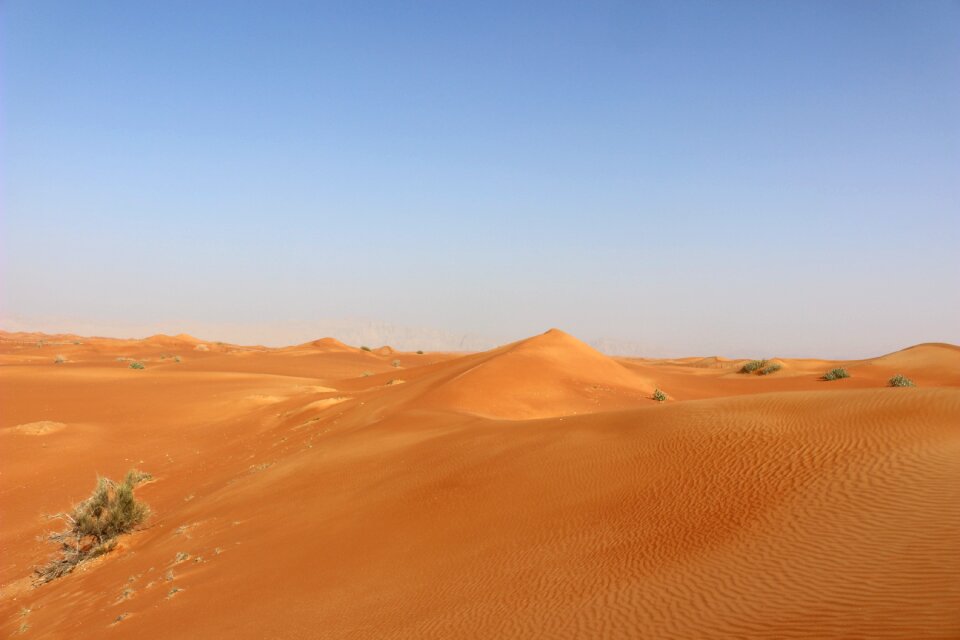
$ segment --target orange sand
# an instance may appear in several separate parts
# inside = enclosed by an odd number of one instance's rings
[[[662,360],[609,358],[556,330],[488,352],[471,355],[364,351],[327,339],[282,349],[216,344],[181,335],[132,340],[0,333],[0,633],[41,638],[797,638],[960,638],[960,347],[932,343],[863,361],[779,360],[784,369],[768,377],[737,374],[741,362],[717,358]],[[89,494],[98,473],[116,478],[135,465],[156,477],[136,491],[155,513],[142,529],[121,539],[118,549],[47,585],[31,585],[32,569],[56,550],[40,537],[55,528],[42,514],[64,510]],[[829,383],[817,379],[832,366],[845,366],[854,377]],[[919,388],[888,389],[885,381],[896,372],[909,376]],[[662,406],[649,398],[656,386],[671,396]],[[135,358],[147,366],[139,372],[116,358]]]

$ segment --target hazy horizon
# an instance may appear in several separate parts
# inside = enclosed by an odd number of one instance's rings
[[[868,357],[924,342],[960,343],[960,9],[958,3],[492,3],[469,7],[438,4],[203,3],[5,2],[0,10],[0,329],[132,335],[187,332],[211,340],[278,345],[346,333],[411,341],[429,350],[452,341],[504,343],[557,327],[588,342],[651,356],[680,355]]]

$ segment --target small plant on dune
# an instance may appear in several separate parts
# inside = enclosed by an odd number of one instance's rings
[[[667,400],[667,395],[661,390],[658,388],[656,388],[651,398],[659,402],[663,402]]]
[[[182,362],[182,358],[179,356],[174,356],[173,361],[178,364]]]
[[[66,362],[66,358],[62,355],[57,355],[55,358],[54,363],[57,364],[62,364]]]
[[[369,371],[365,371],[361,373],[363,377],[369,377],[373,375],[373,373]]]
[[[145,366],[142,362],[136,361],[130,363],[129,368],[134,369],[140,370],[145,369]]]
[[[361,350],[369,352],[371,351],[371,348],[367,346],[360,346]]]
[[[73,507],[71,511],[48,516],[52,519],[59,519],[67,523],[67,530],[50,534],[49,539],[60,544],[60,556],[39,569],[35,569],[40,582],[47,582],[72,572],[77,565],[84,561],[111,551],[116,545],[116,537],[128,532],[145,520],[149,513],[149,508],[134,497],[133,490],[139,484],[151,478],[150,474],[132,468],[120,484],[106,477],[98,477],[96,488],[90,497]]]
[[[831,381],[851,377],[849,373],[843,368],[834,368],[823,375],[822,379],[826,381]]]
[[[906,377],[901,374],[897,374],[889,380],[889,386],[894,387],[914,387],[915,383],[910,379]]]
[[[767,375],[772,374],[778,371],[783,367],[779,363],[774,363],[766,366],[759,370],[758,373],[760,375]]]
[[[767,366],[767,360],[753,360],[744,364],[738,372],[748,374],[759,370]]]
[[[425,354],[424,353],[422,350],[418,350],[417,352],[416,350],[416,354],[421,355]]]
[[[400,360],[398,359],[396,359],[392,361],[391,364],[394,368],[399,368],[401,364]]]

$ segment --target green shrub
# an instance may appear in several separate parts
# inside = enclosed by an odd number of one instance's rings
[[[663,402],[667,399],[667,395],[661,390],[658,388],[656,388],[651,398],[659,402]]]
[[[116,537],[131,530],[145,520],[149,513],[149,508],[133,496],[134,488],[143,481],[150,479],[151,475],[132,468],[121,483],[102,477],[98,477],[96,486],[91,496],[73,507],[70,512],[57,514],[51,517],[66,522],[68,529],[50,535],[50,539],[61,544],[60,557],[35,570],[41,582],[47,582],[70,572],[81,562],[111,551],[116,545]]]
[[[834,368],[823,375],[822,379],[826,381],[831,381],[839,379],[851,377],[849,373],[843,368]]]
[[[758,373],[760,375],[767,375],[772,374],[782,369],[782,365],[777,363],[773,363],[766,366],[759,370]]]
[[[753,360],[744,364],[739,371],[741,373],[753,373],[753,372],[761,369],[767,365],[767,360]]]
[[[911,387],[916,386],[914,382],[901,374],[897,374],[889,380],[889,385],[892,387]]]
[[[135,369],[140,370],[145,369],[145,365],[142,362],[136,361],[132,362],[131,362],[129,366],[131,369]]]
[[[371,348],[367,346],[361,346],[361,350],[369,352],[371,351]]]

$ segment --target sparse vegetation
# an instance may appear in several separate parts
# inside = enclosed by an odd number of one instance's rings
[[[368,377],[373,375],[373,373],[369,371],[365,371],[361,373],[363,377]]]
[[[659,402],[663,402],[667,400],[667,396],[661,389],[657,388],[654,392],[652,396],[653,399]]]
[[[63,520],[68,525],[66,530],[50,534],[49,539],[60,544],[60,556],[39,569],[35,569],[40,582],[47,582],[72,572],[77,565],[84,561],[111,551],[115,547],[117,536],[130,531],[144,520],[149,513],[149,508],[134,497],[133,490],[139,484],[152,477],[148,474],[132,468],[122,482],[118,483],[108,478],[99,477],[93,495],[73,507],[71,511],[54,515],[49,518]]]
[[[416,354],[421,355],[425,354],[424,353],[424,351],[420,350],[418,350],[417,349]]]
[[[758,372],[759,375],[769,375],[775,373],[781,369],[783,366],[777,363],[772,363],[760,369]]]
[[[179,356],[174,356],[173,361],[178,364],[182,362],[182,358]]]
[[[399,368],[401,364],[400,360],[398,359],[396,359],[392,361],[391,364],[394,368]]]
[[[62,355],[57,355],[55,358],[54,363],[60,365],[58,364],[62,364],[66,362],[66,358]]]
[[[762,368],[766,367],[768,363],[767,360],[753,360],[744,364],[738,372],[748,374],[762,369]]]
[[[846,369],[842,368],[834,368],[823,375],[822,379],[826,381],[831,381],[851,377],[849,373]]]
[[[131,362],[129,366],[131,369],[135,369],[140,370],[145,369],[145,365],[142,362],[136,361],[132,362]]]
[[[369,352],[371,351],[371,348],[367,346],[360,346],[361,350]]]
[[[914,387],[915,383],[910,379],[906,377],[901,374],[897,374],[889,380],[889,385],[892,387]]]

